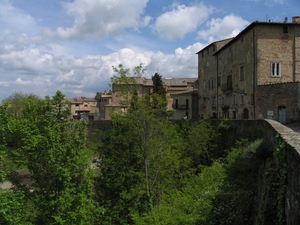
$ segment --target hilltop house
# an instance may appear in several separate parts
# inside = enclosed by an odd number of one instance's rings
[[[282,123],[286,123],[298,119],[300,110],[300,17],[292,17],[292,23],[286,17],[283,22],[262,22],[256,21],[252,23],[241,32],[234,38],[214,42],[204,48],[197,53],[198,57],[199,105],[199,113],[205,118],[255,119],[262,119],[266,118],[276,120]]]
[[[110,120],[109,110],[113,109],[116,111],[126,111],[129,106],[128,100],[132,97],[126,94],[130,92],[128,90],[134,86],[137,91],[138,96],[142,96],[144,94],[150,94],[153,88],[153,83],[152,79],[150,79],[143,77],[130,77],[131,82],[126,83],[118,85],[112,84],[112,95],[111,102],[105,106],[105,119]],[[192,89],[194,84],[197,80],[197,78],[163,78],[163,85],[165,86],[167,101],[167,110],[173,110],[174,102],[172,96],[177,93],[190,90]],[[191,111],[194,107],[190,106],[187,111]],[[186,115],[186,110],[180,117]],[[197,107],[197,101],[194,101],[194,103]],[[188,104],[192,104],[191,100]],[[190,112],[189,115],[193,115]]]
[[[99,110],[97,106],[97,100],[93,98],[79,97],[80,98],[75,98],[69,99],[71,111],[71,119],[76,119],[74,120],[82,119],[91,120],[95,120],[99,113]]]

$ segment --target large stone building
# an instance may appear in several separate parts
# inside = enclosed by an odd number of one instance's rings
[[[290,23],[286,17],[283,22],[262,22],[256,21],[252,23],[235,37],[231,39],[227,39],[212,43],[197,53],[198,57],[199,103],[199,113],[205,118],[213,117],[218,118],[243,119],[262,119],[267,118],[277,120],[280,122],[285,123],[298,119],[300,106],[300,17],[293,17]]]

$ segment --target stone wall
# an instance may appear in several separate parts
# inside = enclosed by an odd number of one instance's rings
[[[267,149],[272,152],[265,159],[261,164],[257,178],[258,186],[258,190],[257,203],[255,207],[254,224],[265,225],[271,224],[268,219],[271,202],[276,206],[273,213],[283,220],[281,224],[293,225],[300,224],[300,166],[300,134],[274,120],[241,120],[239,121],[232,121],[232,131],[235,139],[246,138],[254,139],[257,137],[261,136],[271,149]],[[278,199],[282,194],[282,213],[280,210]],[[273,179],[270,175],[270,168],[274,172]],[[277,184],[272,184],[275,175],[276,179]],[[270,189],[277,187],[275,191]],[[274,225],[274,220],[270,222]],[[273,191],[274,193],[267,193]]]
[[[299,102],[300,96],[300,82],[294,83],[289,83],[266,85],[261,85],[256,88],[256,96],[257,102],[256,102],[258,118],[263,119],[269,119],[278,120],[278,106],[286,106],[286,123],[294,121],[299,120],[300,116],[299,111],[300,113],[300,107]],[[268,114],[268,112],[272,112],[274,114]]]

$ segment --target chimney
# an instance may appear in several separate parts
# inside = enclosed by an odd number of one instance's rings
[[[287,23],[288,21],[288,17],[285,17],[284,19],[284,23]]]
[[[295,16],[293,17],[292,18],[292,23],[300,24],[300,16]]]

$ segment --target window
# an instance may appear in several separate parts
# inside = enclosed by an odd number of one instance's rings
[[[237,104],[236,99],[236,94],[233,94],[233,105],[236,105]]]
[[[214,80],[213,79],[209,79],[209,89],[213,89],[214,87]]]
[[[175,109],[178,109],[178,99],[175,99]]]
[[[75,104],[76,107],[79,107],[79,104]]]
[[[214,97],[212,97],[212,107],[216,107],[216,98]]]
[[[233,89],[232,80],[232,75],[228,75],[230,76],[227,76],[227,90],[232,90]]]
[[[283,33],[286,34],[288,33],[288,26],[283,26]]]
[[[241,104],[244,105],[244,96],[245,95],[241,94]]]
[[[271,76],[274,77],[280,77],[281,75],[280,69],[281,69],[280,63],[271,63]]]
[[[220,87],[221,83],[221,76],[219,74],[217,77],[217,86]]]
[[[240,81],[244,81],[244,67],[242,64],[240,67]]]
[[[189,109],[189,99],[186,99],[186,109]]]

